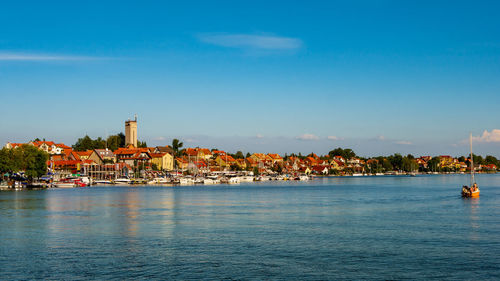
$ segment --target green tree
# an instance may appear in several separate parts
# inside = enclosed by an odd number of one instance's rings
[[[356,157],[356,153],[351,149],[347,148],[348,149],[343,149],[339,147],[329,152],[328,155],[332,158],[336,156],[340,156],[347,160]]]
[[[142,141],[141,143],[141,141],[137,141],[137,147],[140,148],[146,148],[147,146],[147,145],[146,141]]]
[[[428,168],[431,171],[438,171],[440,161],[439,157],[433,157],[427,162]]]
[[[87,135],[86,134],[83,138],[79,138],[76,143],[72,146],[74,150],[78,151],[82,151],[94,149],[94,141]]]
[[[172,148],[176,157],[179,155],[179,149],[183,147],[183,142],[181,142],[177,139],[173,139],[172,142]]]
[[[3,173],[7,172],[11,173],[23,171],[28,178],[31,179],[39,177],[43,175],[47,172],[47,162],[49,158],[47,153],[31,145],[24,144],[20,147],[12,149],[8,149],[4,148],[0,151],[0,171]]]
[[[402,154],[396,153],[395,154],[388,157],[388,159],[391,163],[391,166],[392,164],[394,170],[402,170],[403,160]]]
[[[245,158],[243,153],[241,152],[243,151],[237,151],[233,156],[232,154],[233,158],[237,159],[241,159]]]
[[[484,160],[484,163],[487,164],[493,164],[498,166],[499,162],[498,164],[498,159],[496,157],[489,155],[487,155]]]
[[[119,134],[109,136],[107,139],[107,146],[110,150],[114,151],[121,147],[124,147],[125,145],[125,136],[124,134],[120,132]]]

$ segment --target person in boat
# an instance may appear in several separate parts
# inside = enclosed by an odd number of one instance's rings
[[[463,186],[462,191],[462,195],[466,196],[470,196],[471,194],[471,188],[467,186]]]
[[[471,192],[475,192],[477,189],[478,188],[476,183],[475,183],[472,185]]]

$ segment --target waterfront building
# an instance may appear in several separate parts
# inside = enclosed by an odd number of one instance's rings
[[[93,149],[91,153],[88,158],[89,159],[100,165],[102,164],[109,163],[115,163],[116,159],[114,154],[111,150],[107,149]]]
[[[156,165],[159,171],[172,171],[173,169],[173,155],[165,152],[163,153],[150,153],[151,159],[151,163]]]
[[[125,121],[125,146],[132,145],[137,148],[137,115],[136,115],[134,120],[129,120]]]

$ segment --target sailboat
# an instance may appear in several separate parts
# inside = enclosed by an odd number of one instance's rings
[[[479,197],[480,193],[479,187],[475,181],[474,176],[474,169],[472,149],[472,134],[470,134],[470,164],[471,168],[470,177],[470,187],[468,186],[463,186],[462,189],[461,196],[467,198],[475,198]]]

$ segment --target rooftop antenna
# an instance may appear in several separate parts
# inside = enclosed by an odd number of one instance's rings
[[[134,117],[135,117],[135,121],[137,121],[137,114],[135,114]]]

